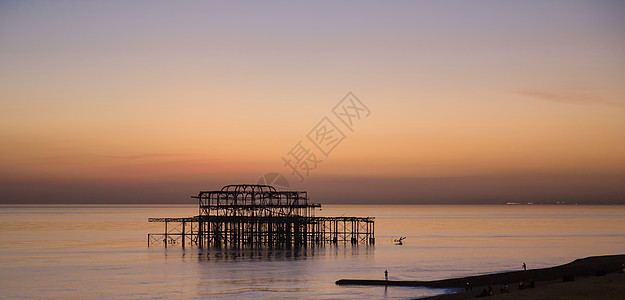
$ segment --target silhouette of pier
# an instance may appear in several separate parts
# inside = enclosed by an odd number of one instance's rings
[[[374,217],[318,217],[314,215],[315,209],[322,206],[317,203],[309,203],[306,191],[279,191],[268,185],[228,185],[217,191],[202,191],[195,197],[199,202],[199,212],[197,216],[182,218],[149,218],[148,222],[163,222],[165,227],[163,233],[148,233],[148,247],[153,244],[163,244],[167,247],[172,245],[226,248],[266,247],[275,248],[284,248],[331,243],[374,244]]]

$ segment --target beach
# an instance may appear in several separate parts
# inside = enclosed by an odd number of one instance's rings
[[[539,300],[546,299],[569,299],[573,300],[578,299],[625,299],[625,273],[613,273],[602,276],[589,276],[577,279],[571,282],[563,282],[562,280],[552,281],[537,282],[535,288],[519,290],[517,285],[511,287],[510,293],[503,293],[499,290],[494,290],[493,296],[485,297],[491,299],[534,299]],[[448,294],[418,299],[441,300],[467,299],[474,298],[482,292],[475,289],[472,291],[463,291],[453,294]]]
[[[424,298],[421,299],[433,299],[448,300],[474,298],[478,296],[490,287],[492,288],[492,296],[486,297],[496,299],[625,299],[625,274],[623,268],[625,261],[625,255],[614,255],[612,256],[601,256],[579,259],[571,263],[556,267],[532,270],[511,272],[474,277],[460,278],[467,282],[478,279],[479,285],[470,291],[463,290],[457,293]],[[534,281],[535,287],[528,288],[529,281]],[[520,289],[520,282],[524,283],[525,288]],[[509,290],[504,290],[506,283]],[[483,285],[489,281],[488,285]]]
[[[497,297],[503,299],[618,299],[625,298],[625,274],[623,270],[625,263],[625,255],[610,255],[606,256],[595,256],[581,259],[559,266],[537,269],[532,269],[464,277],[429,281],[401,281],[342,279],[335,283],[339,285],[368,285],[407,286],[458,289],[458,293],[435,296],[421,299],[464,299],[478,297]]]

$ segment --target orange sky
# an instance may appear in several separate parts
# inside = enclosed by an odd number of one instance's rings
[[[624,181],[625,167],[625,46],[625,5],[614,2],[485,3],[444,2],[434,3],[375,2],[298,4],[284,3],[230,5],[226,2],[172,4],[168,3],[30,3],[10,2],[0,5],[0,182],[6,192],[0,203],[36,202],[34,192],[45,194],[50,203],[63,202],[67,195],[60,191],[75,187],[72,202],[89,202],[86,191],[138,186],[150,196],[186,197],[200,189],[216,189],[226,183],[255,182],[265,172],[282,172],[294,187],[316,191],[325,197],[338,199],[338,187],[321,182],[345,180],[355,198],[372,200],[356,187],[377,177],[391,182],[402,194],[401,183],[422,178],[473,178],[517,178],[501,198],[510,197],[526,183],[545,177],[558,182],[574,176],[571,185],[587,187],[587,201],[625,201]],[[342,127],[347,137],[327,157],[317,153],[323,161],[301,184],[280,159],[324,117],[336,121],[331,109],[351,90],[372,112],[357,122],[353,132]],[[482,196],[494,200],[493,188],[476,183],[475,196],[468,197],[472,184],[447,198],[470,202]],[[116,202],[134,202],[141,191],[116,194]],[[527,195],[547,200],[559,196],[547,185],[543,194]],[[571,197],[566,184],[553,184],[562,190],[561,198]],[[539,174],[533,180],[525,174]],[[454,189],[456,182],[442,189]]]

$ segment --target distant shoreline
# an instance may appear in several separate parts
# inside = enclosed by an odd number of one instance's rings
[[[618,206],[625,205],[625,202],[607,203],[602,202],[598,203],[534,203],[530,204],[524,203],[416,203],[412,204],[398,203],[322,203],[322,205],[359,206]],[[4,203],[0,202],[0,206],[79,206],[87,205],[130,206],[174,206],[197,205],[197,201],[188,200],[183,203],[179,202],[159,202],[153,203],[131,202],[124,203],[108,202],[94,202],[90,203],[86,202],[60,202],[56,203],[34,202],[25,202],[21,203],[9,202]]]
[[[336,282],[337,285],[362,285],[407,286],[438,288],[450,288],[461,289],[461,291],[455,294],[442,295],[426,298],[429,299],[457,299],[455,295],[459,295],[463,298],[476,296],[485,288],[489,286],[493,288],[495,294],[499,294],[502,287],[507,284],[511,291],[519,290],[518,286],[521,281],[528,285],[530,280],[535,282],[538,287],[547,282],[557,282],[565,280],[574,280],[578,278],[594,276],[600,276],[621,271],[623,264],[625,264],[625,254],[620,255],[594,256],[576,260],[570,263],[553,267],[538,269],[533,269],[481,275],[430,281],[395,281],[375,280],[341,279]],[[468,282],[473,287],[471,292],[464,291]]]

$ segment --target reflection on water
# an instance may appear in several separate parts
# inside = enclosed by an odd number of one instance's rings
[[[374,246],[328,245],[321,247],[312,247],[297,249],[210,249],[196,251],[199,264],[193,265],[199,279],[197,288],[200,295],[210,298],[221,297],[255,297],[288,298],[298,297],[303,298],[331,298],[341,295],[341,288],[332,283],[337,280],[338,273],[351,271],[358,272],[358,265],[374,259]],[[368,296],[360,291],[353,291],[354,295]],[[319,284],[325,288],[314,287]],[[355,290],[362,289],[356,286]]]
[[[352,247],[351,245],[326,245],[319,247],[309,247],[285,249],[270,249],[266,248],[254,249],[224,249],[218,248],[200,249],[196,249],[193,254],[197,256],[199,262],[210,261],[235,262],[240,262],[253,260],[272,261],[291,261],[301,259],[311,259],[316,256],[333,257],[342,257],[360,255],[373,255],[375,246],[371,245],[357,245]],[[184,257],[188,254],[183,249],[182,256]]]

